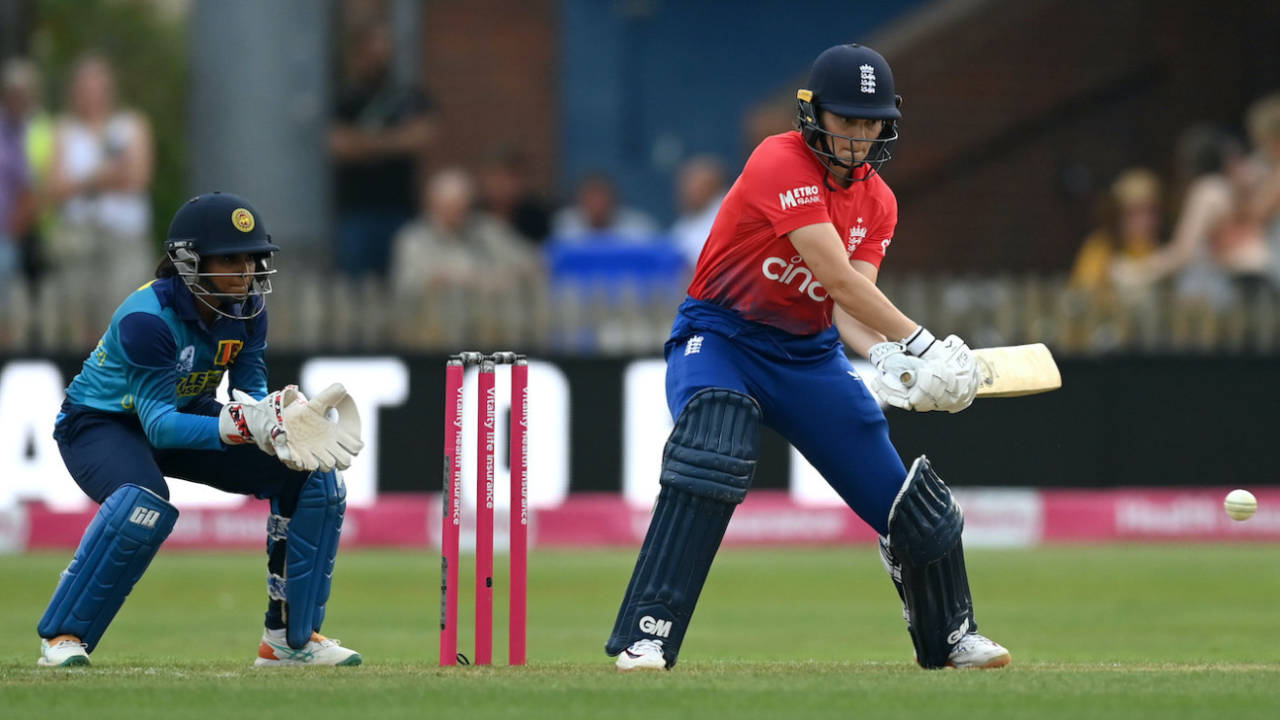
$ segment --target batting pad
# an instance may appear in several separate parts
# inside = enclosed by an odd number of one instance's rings
[[[172,530],[179,514],[175,507],[151,491],[133,484],[124,484],[106,499],[86,530],[71,563],[64,572],[38,627],[40,637],[47,639],[64,634],[77,635],[87,646],[87,651],[92,652],[134,586],[143,574],[160,546]]]
[[[674,665],[695,605],[735,507],[746,497],[755,469],[759,440],[760,409],[752,398],[740,393],[722,389],[706,389],[694,395],[678,419],[665,447],[658,502],[605,652],[615,656],[635,641],[645,637],[662,641],[667,667]]]
[[[319,630],[324,620],[325,606],[330,593],[332,577],[345,509],[346,488],[338,471],[316,472],[311,474],[300,491],[297,508],[288,523],[286,547],[285,584],[287,642],[291,648],[300,649],[310,641],[312,633]]]
[[[940,668],[946,665],[951,649],[964,635],[977,629],[962,548],[963,515],[949,489],[933,470],[926,457],[922,456],[913,463],[903,487],[890,512],[889,523],[889,552],[884,554],[886,565],[902,596],[918,663],[924,668]]]

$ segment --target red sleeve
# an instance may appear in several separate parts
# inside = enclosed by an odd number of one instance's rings
[[[797,148],[783,135],[770,138],[760,145],[748,160],[741,177],[746,204],[762,214],[780,237],[800,227],[830,221],[830,214],[826,204],[823,183],[825,171],[808,152],[807,148]]]
[[[859,245],[850,256],[850,260],[863,260],[879,268],[895,233],[898,216],[898,210],[896,198],[888,186],[881,183],[881,191],[878,199],[879,211],[870,228],[866,240]]]

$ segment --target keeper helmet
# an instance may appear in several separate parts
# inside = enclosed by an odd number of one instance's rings
[[[871,48],[857,44],[842,44],[827,49],[818,56],[811,69],[807,87],[797,92],[797,125],[806,143],[831,175],[843,183],[867,178],[891,158],[892,147],[898,136],[897,128],[902,100],[896,93],[891,69],[884,57]],[[854,138],[829,132],[822,127],[820,117],[822,109],[845,118],[884,120],[884,127],[877,138]],[[871,146],[863,160],[850,165],[840,160],[832,148],[835,141],[848,142],[870,142]],[[854,170],[864,164],[871,168],[861,177],[854,177]]]
[[[271,256],[280,249],[272,242],[257,211],[244,199],[231,193],[213,192],[192,197],[178,209],[170,224],[165,245],[168,258],[185,284],[199,301],[219,314],[234,319],[250,319],[265,310],[265,296],[272,291],[270,277],[277,271],[271,267]],[[201,257],[243,254],[254,257],[254,266],[247,296],[222,292],[208,278],[232,275],[201,271]]]

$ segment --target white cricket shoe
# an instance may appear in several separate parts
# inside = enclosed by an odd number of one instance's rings
[[[618,656],[615,664],[618,670],[623,671],[638,670],[655,670],[666,669],[666,665],[661,640],[654,640],[645,638],[635,642]]]
[[[948,658],[948,666],[961,669],[990,669],[1003,667],[1011,663],[1011,656],[1008,650],[999,644],[977,633],[969,633],[962,638],[952,650]]]
[[[86,666],[90,665],[89,655],[86,651],[87,645],[69,636],[59,636],[52,645],[47,639],[41,639],[41,655],[38,661],[38,666],[55,667],[67,667]]]
[[[310,641],[301,649],[293,649],[287,644],[285,629],[274,630],[268,629],[264,631],[254,666],[356,666],[362,663],[361,655],[353,650],[341,646],[338,640],[328,638],[313,631]]]

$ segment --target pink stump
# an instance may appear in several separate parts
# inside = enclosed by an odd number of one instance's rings
[[[495,362],[486,356],[480,363],[478,377],[478,411],[479,415],[477,441],[476,588],[475,665],[487,665],[492,663],[493,609],[493,571],[495,448],[496,405],[495,388]]]
[[[464,367],[462,360],[456,356],[449,359],[446,369],[446,382],[444,406],[444,468],[442,502],[443,507],[441,575],[440,658],[440,665],[455,665],[457,660],[459,559],[459,543],[461,518],[462,476],[463,390]]]
[[[528,367],[526,358],[518,355],[511,370],[510,475],[510,587],[509,618],[509,665],[522,665],[526,663],[528,500],[527,484],[528,428]]]

